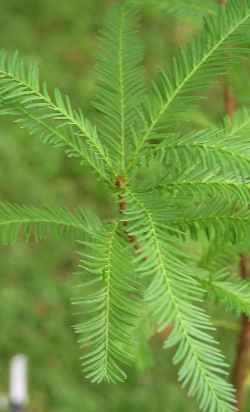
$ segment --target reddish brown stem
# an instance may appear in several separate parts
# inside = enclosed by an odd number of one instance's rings
[[[241,320],[241,329],[237,346],[236,351],[236,357],[232,377],[234,385],[236,389],[236,396],[238,411],[242,412],[244,409],[247,391],[247,380],[250,367],[250,322],[248,318],[244,315],[242,315]],[[225,110],[227,114],[228,118],[232,120],[235,110],[236,105],[234,96],[230,87],[225,83],[224,90],[224,100]],[[247,259],[245,256],[241,256],[240,261],[240,276],[243,278],[250,276],[247,269]]]
[[[236,357],[232,375],[233,382],[236,389],[236,393],[237,407],[239,412],[242,412],[244,409],[247,391],[247,379],[250,367],[250,322],[248,318],[244,315],[242,315],[241,320],[241,329],[237,346],[236,353]],[[224,78],[224,103],[225,111],[229,119],[233,118],[236,106],[235,98],[231,89],[226,82]],[[250,276],[247,266],[247,258],[244,256],[240,256],[240,275],[243,279]],[[228,0],[218,0],[220,5],[225,6]]]
[[[241,320],[241,329],[236,350],[236,357],[232,377],[234,385],[236,389],[236,398],[238,411],[241,412],[244,410],[247,392],[247,380],[250,367],[250,322],[248,318],[244,315],[242,315]],[[224,90],[224,100],[225,110],[227,114],[228,118],[232,120],[235,110],[236,105],[234,96],[230,87],[225,83]],[[245,256],[241,256],[240,261],[240,276],[243,278],[250,276],[247,267],[247,259]]]
[[[161,341],[159,342],[164,342],[168,337],[172,331],[172,329],[171,325],[167,325],[162,331],[155,333],[151,338],[153,342],[156,339]]]
[[[115,180],[115,185],[117,188],[121,190],[121,192],[119,195],[119,210],[120,214],[122,214],[126,211],[127,207],[127,204],[124,195],[123,190],[125,189],[126,185],[126,181],[124,177],[122,176],[117,176]],[[124,227],[124,231],[126,234],[128,242],[133,245],[133,246],[135,253],[140,253],[141,249],[139,242],[136,236],[132,234],[128,233],[127,229],[125,228],[128,226],[128,222],[126,219],[123,223]],[[142,259],[146,260],[149,258],[145,255]]]
[[[225,111],[228,117],[232,120],[233,116],[235,112],[236,104],[235,98],[233,94],[232,90],[225,82],[224,91],[224,103]]]
[[[233,382],[236,389],[236,393],[237,407],[239,412],[241,412],[244,410],[246,398],[247,390],[247,380],[250,367],[250,322],[248,318],[244,315],[242,315],[241,320],[241,329],[238,341],[236,352],[236,357],[232,375]],[[235,98],[231,89],[225,81],[224,88],[224,103],[225,111],[229,119],[233,118],[236,106]],[[244,256],[240,256],[240,275],[243,279],[250,276],[247,266],[247,258]],[[221,6],[225,6],[228,0],[218,0]]]
[[[235,363],[233,371],[233,381],[236,388],[236,392],[237,406],[240,412],[244,410],[246,400],[247,390],[246,391],[248,374],[250,366],[250,322],[247,316],[242,315],[241,320],[241,329],[238,341]],[[240,274],[242,278],[246,278],[250,276],[247,266],[247,259],[245,256],[241,256],[240,261]]]

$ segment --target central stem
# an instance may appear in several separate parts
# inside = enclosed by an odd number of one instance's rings
[[[247,380],[249,372],[250,366],[250,321],[246,315],[242,315],[241,320],[241,329],[238,342],[236,353],[236,357],[232,375],[233,382],[236,389],[236,393],[237,407],[239,412],[241,412],[244,410],[247,392]],[[224,77],[224,103],[225,111],[229,119],[232,120],[234,115],[236,106],[235,97],[232,90],[228,84],[226,79]],[[244,256],[240,256],[240,267],[239,274],[243,280],[250,276],[247,266],[247,258]],[[226,6],[227,0],[219,0],[219,4],[222,6]]]
[[[250,365],[250,321],[246,315],[242,315],[241,320],[241,329],[238,341],[235,364],[233,371],[233,378],[234,384],[236,388],[237,405],[239,412],[243,411],[245,406],[247,394],[247,381]],[[247,259],[245,256],[241,256],[240,261],[240,274],[243,279],[249,278],[250,274],[247,265]]]

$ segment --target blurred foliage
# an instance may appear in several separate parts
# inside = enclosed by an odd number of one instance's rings
[[[138,370],[130,371],[128,383],[115,386],[102,385],[98,386],[87,384],[83,379],[79,360],[80,354],[72,326],[76,319],[71,305],[72,285],[71,273],[79,258],[73,253],[73,246],[63,241],[59,243],[52,241],[39,244],[26,245],[20,242],[16,247],[0,248],[1,272],[0,305],[0,322],[1,326],[0,341],[0,393],[8,391],[8,368],[10,357],[17,353],[25,353],[29,356],[30,376],[30,403],[28,411],[37,412],[70,412],[78,410],[89,412],[110,411],[151,412],[156,411],[169,412],[194,411],[194,405],[181,396],[176,381],[176,372],[171,363],[169,354],[160,349],[160,336],[154,336],[146,347],[138,347]],[[87,114],[94,115],[93,110],[88,103],[95,93],[95,80],[94,71],[96,51],[98,46],[98,31],[102,24],[103,15],[112,0],[60,0],[0,0],[0,46],[9,50],[17,49],[40,64],[42,78],[47,79],[51,88],[56,86],[70,95],[75,105],[81,105]],[[72,160],[65,158],[64,154],[48,147],[9,124],[1,121],[0,138],[0,193],[1,199],[22,204],[75,207],[79,206],[90,207],[107,216],[111,213],[105,190],[89,173]],[[146,1],[143,5],[141,26],[146,48],[147,81],[163,65],[167,65],[177,46],[186,42],[199,29],[202,13],[173,13],[169,15],[165,8],[155,6],[153,1]],[[222,85],[220,81],[209,91],[208,99],[193,120],[199,127],[210,124],[221,119],[223,111]],[[220,313],[220,330],[231,362],[234,354],[234,344],[237,328],[231,318]],[[238,103],[248,103],[247,92],[240,86],[236,68],[231,80],[235,88],[239,91]],[[249,70],[247,66],[243,72],[247,80]],[[201,2],[191,0],[201,9]],[[213,1],[209,0],[210,7],[214,10]]]

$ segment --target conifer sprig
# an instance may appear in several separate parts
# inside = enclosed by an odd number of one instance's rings
[[[131,251],[119,232],[119,222],[116,222],[108,227],[102,227],[86,241],[82,243],[82,247],[86,247],[86,252],[81,253],[81,260],[78,275],[85,292],[85,297],[74,302],[82,307],[84,317],[88,314],[88,320],[76,326],[76,330],[80,335],[80,342],[83,349],[90,349],[82,358],[83,364],[86,375],[93,382],[99,383],[104,380],[108,382],[121,382],[126,379],[126,375],[120,365],[128,365],[133,359],[134,346],[132,336],[139,313],[138,292],[136,285],[131,258]],[[86,298],[86,289],[88,293]]]
[[[137,12],[126,5],[122,7],[113,8],[107,16],[105,29],[101,33],[101,44],[97,68],[97,73],[98,89],[94,104],[99,113],[98,122],[101,136],[116,168],[117,175],[126,174],[128,155],[132,151],[133,137],[137,126],[138,108],[143,99],[144,91],[144,80],[142,67],[143,53],[143,47],[138,37],[137,30]]]
[[[168,72],[164,72],[153,84],[149,92],[145,91],[142,65],[143,49],[137,35],[137,16],[133,8],[125,2],[115,6],[108,15],[101,37],[101,51],[97,67],[98,89],[94,104],[97,111],[96,124],[88,120],[81,111],[73,109],[69,98],[56,91],[51,99],[45,84],[41,86],[36,66],[27,64],[16,54],[9,56],[0,51],[0,115],[13,117],[17,124],[53,146],[63,148],[66,154],[88,164],[103,182],[108,184],[116,202],[117,212],[110,222],[101,223],[98,218],[89,218],[86,212],[79,211],[72,213],[63,208],[58,209],[23,207],[0,203],[0,243],[13,243],[20,237],[41,239],[49,235],[66,236],[80,241],[79,290],[76,302],[81,318],[76,328],[84,353],[82,359],[86,376],[94,382],[121,382],[126,378],[126,366],[133,360],[135,343],[134,338],[136,325],[140,322],[141,308],[146,302],[157,327],[162,329],[171,324],[171,333],[164,344],[164,348],[177,347],[173,363],[180,365],[179,380],[198,401],[201,410],[211,412],[230,412],[234,410],[234,390],[226,380],[227,365],[211,332],[213,328],[209,317],[201,306],[205,296],[210,295],[235,312],[249,314],[249,283],[233,279],[227,267],[218,268],[216,262],[204,272],[184,250],[187,241],[204,239],[222,249],[225,244],[237,249],[239,242],[249,241],[250,217],[250,152],[249,148],[250,114],[248,109],[239,110],[232,122],[226,121],[219,127],[184,134],[178,127],[185,110],[199,104],[204,91],[219,74],[224,73],[241,54],[249,55],[250,0],[231,0],[218,16],[206,18],[201,34],[177,54]],[[224,259],[218,259],[221,265],[227,264]]]
[[[59,239],[65,237],[75,241],[75,239],[84,239],[86,235],[95,231],[95,219],[92,219],[90,215],[79,209],[74,213],[64,208],[60,208],[56,209],[52,208],[41,208],[21,206],[4,203],[0,203],[0,244],[10,244],[15,243],[20,237],[27,241],[31,238],[36,241],[48,238],[49,236],[53,236]]]
[[[224,381],[223,376],[225,372],[225,363],[223,357],[217,348],[217,344],[210,335],[212,328],[206,313],[195,305],[202,301],[203,291],[192,275],[194,268],[189,268],[188,261],[178,245],[169,237],[163,225],[155,221],[152,213],[130,189],[126,198],[129,206],[125,217],[130,222],[129,227],[130,233],[138,238],[143,247],[143,253],[139,253],[136,259],[138,275],[152,278],[151,283],[146,291],[145,298],[152,308],[153,316],[160,330],[170,324],[174,326],[163,347],[168,348],[178,345],[174,360],[175,364],[182,363],[179,373],[179,378],[183,386],[188,386],[190,395],[195,395],[203,411],[210,410],[212,406],[216,410],[234,410],[234,392],[232,387]],[[221,377],[218,373],[218,365],[220,370]],[[147,259],[143,258],[146,253]],[[198,380],[199,386],[195,385]]]
[[[233,0],[228,2],[227,7],[220,11],[218,16],[214,17],[210,17],[205,20],[204,29],[200,35],[192,42],[182,49],[173,60],[171,69],[167,72],[163,71],[157,82],[153,83],[152,90],[145,108],[144,126],[138,137],[136,148],[129,166],[133,168],[144,145],[147,140],[161,136],[165,137],[167,132],[172,127],[176,128],[176,122],[181,116],[192,104],[196,104],[200,98],[199,94],[194,97],[194,91],[197,92],[207,87],[215,76],[223,73],[227,65],[231,65],[233,61],[239,57],[239,49],[242,54],[243,50],[239,48],[247,43],[247,39],[246,32],[248,31],[250,23],[250,0]],[[225,48],[230,49],[230,58],[225,52]],[[248,48],[244,48],[244,52],[249,53]],[[232,44],[237,44],[237,47],[232,47]]]
[[[54,101],[50,97],[46,83],[40,85],[38,67],[34,64],[26,64],[19,56],[17,52],[12,56],[7,55],[5,51],[1,49],[0,54],[0,114],[6,115],[7,114],[14,116],[21,127],[26,128],[32,134],[38,134],[46,142],[58,147],[63,147],[68,156],[80,158],[81,161],[87,161],[101,177],[107,178],[107,172],[111,173],[112,169],[110,161],[99,139],[96,128],[84,117],[81,110],[74,110],[68,96],[63,96],[57,88],[54,93]]]

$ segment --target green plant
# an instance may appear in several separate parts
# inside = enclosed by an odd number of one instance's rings
[[[96,127],[78,110],[73,109],[68,96],[63,96],[57,89],[51,99],[45,83],[40,85],[37,66],[24,63],[17,53],[10,57],[2,50],[0,54],[0,115],[13,117],[18,125],[55,147],[64,149],[68,156],[77,158],[92,169],[107,188],[117,207],[112,221],[103,223],[87,211],[70,212],[63,208],[56,210],[25,207],[0,203],[0,239],[3,244],[15,243],[20,234],[26,239],[43,239],[49,235],[64,236],[78,240],[81,259],[79,266],[80,289],[84,288],[84,300],[80,294],[75,303],[80,307],[84,320],[76,327],[84,353],[83,360],[86,376],[94,382],[121,382],[127,377],[123,369],[133,359],[137,326],[146,305],[153,320],[159,330],[171,325],[171,332],[164,345],[166,349],[177,345],[173,363],[180,364],[179,380],[198,401],[201,410],[225,412],[234,410],[234,389],[224,378],[227,365],[211,333],[214,328],[206,312],[199,306],[207,295],[214,296],[228,307],[237,312],[250,313],[250,287],[248,282],[232,277],[229,270],[220,271],[206,262],[201,265],[189,251],[190,238],[200,242],[204,238],[219,249],[227,242],[230,246],[247,241],[250,220],[249,203],[249,177],[250,165],[249,142],[250,114],[248,109],[240,110],[232,122],[226,121],[223,127],[199,131],[188,131],[189,114],[202,98],[204,89],[242,55],[249,53],[247,30],[250,24],[250,0],[232,0],[218,16],[207,19],[202,33],[179,52],[168,71],[162,72],[149,91],[145,90],[142,68],[143,50],[136,32],[136,12],[126,4],[114,7],[109,14],[102,35],[100,55],[97,68],[98,90],[94,104],[97,111]]]

